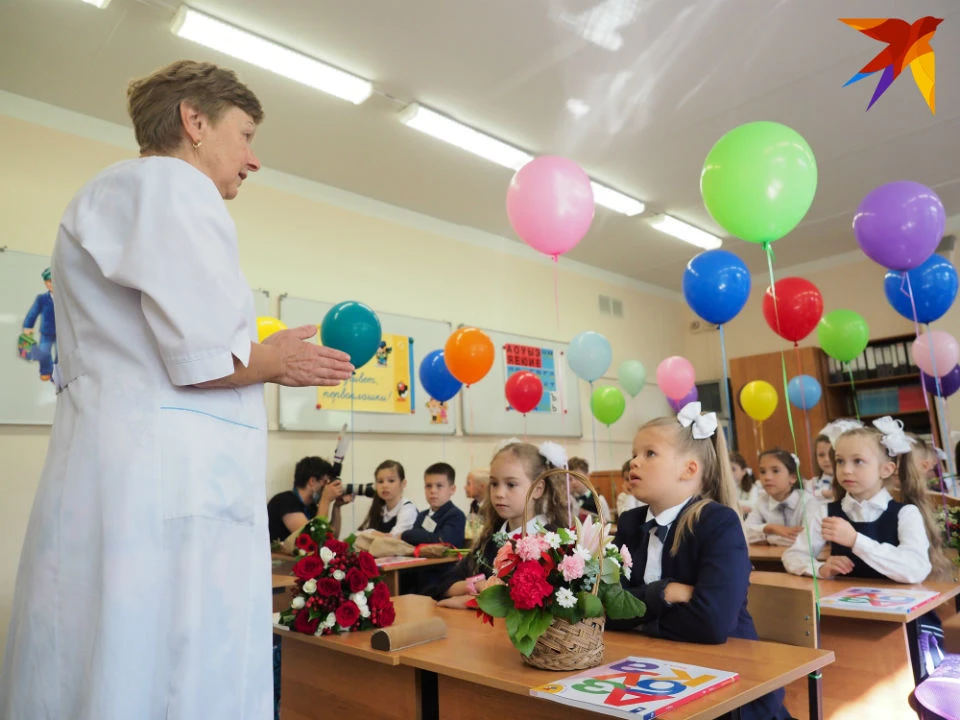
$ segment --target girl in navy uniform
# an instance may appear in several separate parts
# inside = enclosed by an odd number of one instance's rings
[[[746,605],[751,567],[737,503],[737,489],[733,479],[723,433],[718,431],[715,413],[701,414],[699,401],[685,406],[677,417],[656,418],[642,426],[634,439],[630,475],[633,492],[649,508],[626,513],[620,520],[614,544],[627,546],[635,562],[630,580],[623,578],[624,587],[646,603],[647,611],[642,618],[631,620],[606,620],[608,630],[636,629],[645,634],[684,642],[719,644],[731,637],[758,639]],[[740,709],[743,720],[780,720],[790,717],[783,706],[783,690],[763,696]]]
[[[904,584],[920,583],[932,574],[934,578],[946,577],[949,567],[925,492],[925,483],[909,438],[904,434],[901,421],[885,417],[874,421],[875,428],[859,428],[846,431],[836,441],[834,453],[834,493],[838,499],[826,506],[826,516],[811,523],[810,534],[811,549],[805,533],[783,554],[783,565],[789,573],[810,575],[815,571],[819,577],[827,579],[841,575],[866,578],[886,578]],[[931,611],[919,619],[919,640],[922,658],[929,672],[942,660],[942,629],[937,615]],[[899,474],[903,503],[894,501],[884,484]],[[815,561],[827,541],[832,544],[830,558],[825,562]]]
[[[526,503],[527,533],[533,533],[538,525],[551,530],[567,523],[566,493],[561,480],[553,477],[536,481],[542,473],[555,467],[565,467],[567,463],[563,447],[546,441],[539,448],[531,444],[511,440],[497,451],[491,462],[486,498],[480,506],[483,522],[482,529],[472,544],[470,553],[460,560],[428,593],[440,601],[442,606],[465,608],[467,602],[492,583],[500,582],[495,576],[493,562],[500,547],[510,536],[519,536]],[[537,483],[527,504],[525,500],[532,483]]]
[[[404,467],[398,461],[386,460],[375,469],[375,482],[376,494],[366,517],[358,530],[363,531],[373,531],[399,538],[402,533],[414,527],[418,514],[418,509],[413,502],[403,497],[403,492],[406,486]]]

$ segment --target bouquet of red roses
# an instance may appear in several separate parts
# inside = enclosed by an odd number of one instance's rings
[[[296,540],[296,554],[302,557],[292,570],[298,581],[291,591],[293,597],[290,607],[279,614],[278,624],[306,634],[323,635],[391,626],[395,619],[395,612],[389,590],[380,576],[380,571],[373,556],[364,551],[355,551],[351,542],[338,541],[331,532],[329,524],[321,518],[316,518],[305,526]]]

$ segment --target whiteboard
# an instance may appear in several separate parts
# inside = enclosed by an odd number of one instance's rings
[[[581,401],[577,378],[569,368],[566,361],[567,345],[554,341],[488,330],[484,330],[491,339],[495,348],[495,362],[487,376],[478,383],[461,391],[464,434],[474,435],[570,437],[581,437],[583,433],[581,418]],[[533,411],[524,416],[509,408],[504,391],[508,374],[506,365],[508,346],[519,346],[541,350],[539,358],[534,360],[544,367],[530,367],[533,372],[543,372],[547,362],[552,361],[552,371],[557,390],[553,398],[545,397],[543,403],[544,411]],[[548,403],[551,411],[545,411]],[[550,360],[545,359],[550,354]]]
[[[412,413],[400,414],[317,409],[318,397],[316,388],[279,388],[279,429],[287,431],[311,431],[338,432],[345,424],[355,432],[453,435],[456,430],[456,402],[447,403],[446,424],[435,424],[427,406],[429,398],[419,383],[418,372],[420,363],[425,355],[432,351],[443,347],[452,330],[451,323],[377,312],[384,332],[412,338],[411,386],[409,396]],[[281,295],[279,299],[280,319],[289,327],[310,324],[319,324],[333,304]]]
[[[252,290],[253,294],[255,313],[256,317],[269,316],[273,315],[270,304],[270,299],[269,292],[266,290],[257,288]]]
[[[0,345],[0,407],[0,424],[52,425],[56,403],[56,392],[54,383],[40,380],[40,364],[38,359],[23,359],[17,351],[17,345],[27,314],[37,298],[47,292],[41,276],[44,270],[50,266],[50,256],[0,250]],[[43,321],[37,319],[33,337],[39,340]],[[51,354],[52,361],[56,358],[54,345]],[[39,342],[32,354],[36,354],[40,351]]]

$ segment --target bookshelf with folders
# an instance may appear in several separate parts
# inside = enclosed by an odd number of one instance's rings
[[[890,414],[902,420],[907,431],[938,438],[935,405],[931,402],[934,415],[934,427],[926,406],[919,368],[913,362],[910,349],[914,334],[872,340],[862,354],[849,363],[842,363],[827,357],[828,380],[825,394],[830,418],[853,417],[857,409],[864,422]]]

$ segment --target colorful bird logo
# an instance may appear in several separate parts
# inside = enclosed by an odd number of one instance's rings
[[[906,66],[910,67],[916,84],[931,110],[935,115],[935,54],[929,43],[943,19],[927,16],[917,20],[911,25],[900,19],[845,19],[841,17],[840,21],[876,40],[887,43],[887,47],[879,53],[844,85],[845,87],[879,71],[883,73],[867,109],[868,111],[897,78]]]

